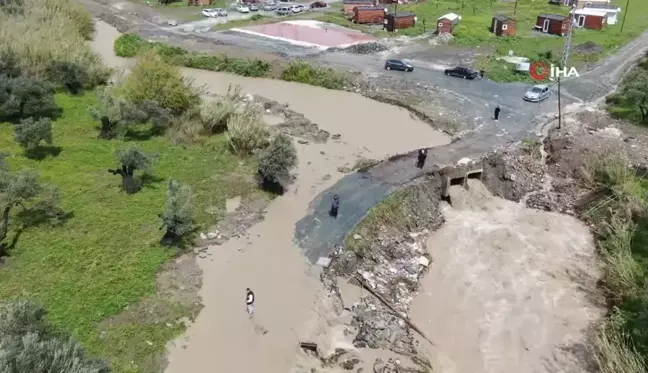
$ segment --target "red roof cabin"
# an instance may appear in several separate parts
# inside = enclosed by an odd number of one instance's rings
[[[384,25],[385,29],[390,32],[394,32],[395,30],[409,28],[415,26],[417,19],[416,15],[412,12],[400,12],[393,14],[385,14]]]
[[[188,0],[188,5],[191,6],[209,6],[212,4],[212,0]]]
[[[383,7],[374,6],[370,7],[358,7],[354,8],[354,13],[352,19],[354,23],[363,24],[383,24],[385,17],[387,13],[387,9]]]
[[[513,19],[504,15],[497,15],[492,18],[491,30],[495,35],[500,36],[515,36],[516,32],[516,20]]]
[[[368,7],[375,6],[375,2],[372,0],[343,0],[343,14],[351,18],[354,14],[354,8],[359,7]]]
[[[584,8],[580,9],[575,9],[570,12],[574,17],[575,27],[596,30],[601,30],[607,25],[608,13],[604,10],[600,9],[588,8]]]
[[[454,27],[458,24],[462,17],[453,13],[448,13],[439,18],[437,22],[437,34],[447,33],[451,33],[454,31]]]
[[[571,23],[569,17],[555,14],[540,14],[537,18],[535,29],[537,31],[554,35],[564,36],[568,34],[570,27]]]

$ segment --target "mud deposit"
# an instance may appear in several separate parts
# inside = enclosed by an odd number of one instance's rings
[[[442,201],[441,210],[447,222],[427,239],[427,249],[433,259],[429,272],[422,278],[420,292],[414,300],[410,313],[413,321],[435,342],[436,346],[425,345],[436,369],[444,373],[496,373],[585,372],[586,366],[582,355],[585,330],[591,322],[602,315],[596,290],[597,270],[594,244],[589,229],[573,217],[528,209],[522,205],[492,196],[480,181],[469,180],[468,190],[458,186],[450,187],[451,206]]]

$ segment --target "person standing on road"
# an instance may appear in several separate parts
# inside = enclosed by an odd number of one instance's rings
[[[498,104],[494,111],[494,120],[498,121],[499,115],[501,110],[499,105]]]
[[[484,70],[479,70],[479,74],[480,80],[483,80],[484,76]]]
[[[250,288],[246,288],[246,305],[249,318],[253,318],[252,317],[254,313],[254,306],[255,296],[253,292],[252,292]]]
[[[421,170],[424,166],[427,156],[427,150],[423,148],[419,150],[418,157],[417,167]]]
[[[330,214],[332,217],[337,218],[338,214],[339,207],[340,203],[339,197],[336,193],[333,197],[331,205]]]

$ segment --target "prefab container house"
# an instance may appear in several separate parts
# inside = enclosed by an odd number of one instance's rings
[[[549,3],[552,4],[558,5],[571,6],[574,2],[576,0],[549,0]]]
[[[574,9],[571,13],[574,18],[574,27],[585,28],[595,30],[602,30],[607,23],[607,12],[601,10],[589,8],[583,8],[581,9]]]
[[[554,35],[564,36],[568,34],[571,22],[569,17],[555,14],[540,14],[537,18],[535,29],[538,31]]]
[[[354,23],[363,24],[383,24],[385,16],[387,12],[387,8],[376,6],[370,7],[358,7],[354,8],[354,14],[352,20]]]
[[[516,32],[516,21],[513,19],[504,15],[497,15],[493,17],[491,25],[491,31],[498,36],[514,36]]]
[[[349,17],[352,17],[354,13],[354,8],[359,7],[367,7],[374,6],[376,5],[374,1],[372,0],[343,0],[343,14]]]
[[[392,32],[398,29],[403,29],[413,27],[415,26],[417,19],[416,15],[411,12],[400,12],[392,14],[386,14],[384,20],[385,30]]]
[[[455,27],[459,22],[461,20],[461,16],[453,13],[448,13],[438,18],[437,23],[437,34],[448,33],[452,33]]]
[[[615,5],[609,4],[592,4],[586,5],[584,9],[594,9],[598,10],[605,11],[607,16],[606,24],[611,25],[617,24],[618,20],[618,15],[621,11],[621,8]]]
[[[610,4],[612,0],[574,0],[573,4],[574,4],[577,9],[581,9],[591,5],[599,4],[597,5],[606,4]]]

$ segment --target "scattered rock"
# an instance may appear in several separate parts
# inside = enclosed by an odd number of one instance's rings
[[[362,239],[362,236],[358,234],[356,234],[352,237],[356,240],[358,240]]]
[[[303,145],[308,144],[310,143],[306,140],[301,140],[301,139],[297,141],[299,144],[305,144]]]
[[[434,39],[434,42],[437,44],[443,44],[443,45],[452,43],[454,41],[454,37],[452,34],[448,33],[440,33],[442,34],[438,35],[436,39]]]

